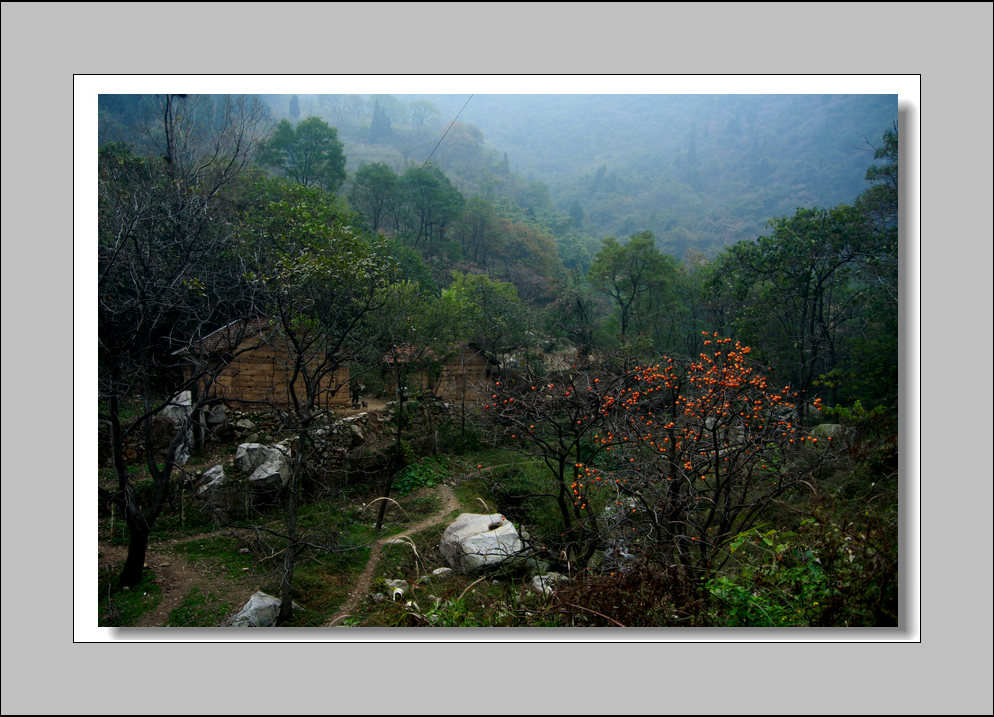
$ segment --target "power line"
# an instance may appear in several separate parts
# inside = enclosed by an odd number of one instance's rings
[[[455,117],[450,123],[436,145],[435,146],[422,165],[423,170],[435,152],[447,135],[451,128],[461,115],[463,111],[473,97],[471,94]]]

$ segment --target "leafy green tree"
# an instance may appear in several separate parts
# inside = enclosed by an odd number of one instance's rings
[[[331,192],[337,191],[345,179],[346,161],[342,143],[338,140],[337,131],[319,117],[310,117],[293,126],[288,120],[283,120],[276,126],[271,137],[259,150],[258,159],[262,164],[275,168],[305,186],[318,185]]]
[[[556,286],[556,299],[547,309],[549,331],[555,336],[564,335],[576,346],[579,356],[584,357],[590,354],[593,349],[594,330],[598,317],[597,306],[589,286],[578,272],[573,271],[567,274]]]
[[[408,107],[411,123],[415,130],[429,129],[436,124],[441,116],[439,110],[432,102],[425,100],[419,100],[411,103]]]
[[[360,365],[369,348],[376,345],[380,330],[371,319],[384,302],[382,291],[396,276],[395,268],[382,243],[368,243],[350,226],[342,222],[333,198],[320,189],[280,180],[267,190],[279,200],[265,202],[245,215],[243,256],[259,295],[258,303],[289,358],[286,386],[291,409],[283,424],[296,438],[288,489],[286,548],[281,583],[281,606],[278,622],[283,625],[291,616],[295,556],[302,540],[297,530],[297,506],[309,457],[317,452],[311,426],[325,411],[325,397],[346,387],[335,383],[336,370],[345,365]]]
[[[676,268],[674,260],[656,250],[654,236],[648,231],[632,235],[627,244],[621,244],[614,238],[607,239],[589,267],[588,278],[592,286],[607,295],[617,308],[620,327],[620,337],[622,344],[626,343],[635,320],[640,319],[642,329],[658,321],[659,305],[666,302]]]
[[[870,233],[857,261],[868,292],[860,315],[859,338],[853,345],[853,382],[851,400],[860,400],[872,405],[896,406],[898,381],[898,270],[899,248],[898,223],[898,129],[896,125],[884,133],[881,145],[875,149],[875,158],[883,162],[867,169],[866,180],[871,184],[858,199],[856,205],[870,220]]]
[[[471,197],[467,201],[459,218],[452,228],[452,234],[461,246],[462,256],[483,269],[487,268],[493,251],[499,248],[505,237],[500,231],[500,219],[491,203],[479,197]]]
[[[446,229],[460,215],[465,199],[440,169],[432,165],[419,168],[412,168],[406,171],[400,181],[401,198],[404,210],[402,216],[400,230],[403,237],[415,246],[438,244],[444,240]]]
[[[490,359],[497,365],[499,352],[522,343],[526,324],[524,307],[520,302],[516,288],[510,283],[491,279],[483,275],[462,273],[454,270],[452,284],[442,292],[441,302],[446,306],[445,310],[456,327],[455,333],[467,340],[482,347]]]
[[[898,290],[897,284],[898,238],[898,133],[896,125],[884,133],[881,145],[875,149],[874,158],[883,162],[868,168],[865,177],[870,186],[857,200],[856,206],[868,216],[874,231],[874,241],[868,241],[860,259],[866,268],[877,280],[882,289],[886,291],[893,303],[897,304]]]
[[[753,242],[742,242],[730,248],[721,259],[719,271],[731,280],[738,305],[734,325],[742,339],[764,347],[764,355],[771,364],[786,368],[791,385],[800,392],[802,402],[806,400],[819,377],[830,375],[844,364],[844,353],[850,344],[844,341],[846,330],[856,319],[869,289],[856,275],[856,259],[862,253],[869,231],[864,215],[852,207],[842,205],[832,209],[799,209],[793,217],[782,217],[771,221],[772,234]],[[837,398],[834,384],[829,397],[833,403]]]
[[[860,197],[861,208],[870,213],[884,226],[895,226],[897,221],[898,197],[898,152],[899,148],[897,124],[884,132],[881,145],[875,148],[874,159],[885,160],[883,164],[873,165],[867,169],[865,179],[873,185]]]
[[[455,170],[463,173],[474,174],[481,166],[485,155],[484,144],[484,136],[481,130],[472,124],[456,121],[451,126],[445,140],[439,147],[435,155],[440,164],[448,170]]]
[[[407,463],[407,453],[404,449],[405,432],[407,428],[407,410],[405,405],[409,398],[420,399],[431,390],[431,385],[421,386],[422,377],[434,374],[455,347],[457,339],[455,331],[458,327],[447,313],[445,302],[439,302],[437,294],[418,283],[405,280],[384,286],[380,291],[379,306],[372,319],[378,329],[380,340],[375,346],[377,354],[370,358],[378,364],[385,363],[396,387],[395,434],[392,465],[380,497],[389,497],[397,474]],[[376,529],[381,528],[388,501],[382,500],[379,507]],[[427,413],[429,434],[434,434],[430,409]]]
[[[544,277],[554,277],[561,266],[555,242],[550,233],[530,224],[516,221],[512,222],[505,221],[502,230],[504,241],[498,248],[495,256],[504,264],[505,274],[512,276],[512,267],[526,269],[529,273]]]
[[[392,132],[391,121],[377,99],[374,106],[369,134],[370,141],[374,143],[383,143],[390,139]]]
[[[398,201],[398,178],[395,172],[383,163],[363,164],[355,174],[349,200],[353,207],[362,214],[369,229],[375,232],[387,227],[389,219],[392,215],[392,210]]]
[[[292,380],[288,379],[288,397],[301,423],[309,424],[319,410],[325,393],[339,389],[325,381],[340,367],[356,360],[373,340],[375,328],[367,321],[381,302],[378,291],[397,277],[396,266],[383,240],[367,240],[340,213],[340,206],[333,196],[316,187],[305,187],[284,179],[269,180],[263,194],[269,199],[246,212],[242,220],[242,258],[260,292],[258,302],[268,317],[279,326],[294,362]]]
[[[570,206],[569,213],[572,220],[574,229],[579,230],[584,220],[584,210],[578,199],[574,199]]]

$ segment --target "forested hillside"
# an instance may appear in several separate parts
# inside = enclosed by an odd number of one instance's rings
[[[733,242],[758,237],[770,217],[790,213],[800,207],[827,206],[850,201],[862,191],[863,172],[872,155],[871,145],[896,118],[896,99],[892,96],[765,95],[761,96],[667,95],[437,96],[307,97],[298,100],[298,106],[338,127],[352,163],[383,161],[397,169],[428,157],[442,131],[454,117],[459,119],[433,157],[462,190],[492,199],[505,196],[527,210],[546,215],[548,224],[581,236],[626,236],[641,230],[651,230],[667,253],[682,258],[688,249],[712,255]],[[286,116],[293,96],[267,96],[275,116]]]
[[[185,537],[191,551],[218,546],[201,557],[242,566],[279,598],[277,624],[313,625],[345,618],[367,625],[897,625],[898,131],[894,97],[738,96],[473,97],[237,96],[102,96],[100,101],[98,283],[101,538],[128,546],[103,577],[102,624],[125,624],[122,589],[155,581],[148,554]],[[397,534],[391,575],[415,585],[449,554],[439,546],[440,522],[457,502],[459,512],[487,511],[490,532],[509,521],[522,535],[485,590],[472,573],[417,603],[350,595],[345,585],[367,585],[388,535]],[[540,587],[525,598],[517,590],[536,578]]]

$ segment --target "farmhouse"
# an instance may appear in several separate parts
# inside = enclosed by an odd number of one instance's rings
[[[277,325],[264,318],[234,321],[204,337],[193,349],[182,349],[183,353],[202,365],[220,366],[208,388],[210,397],[232,402],[261,403],[283,407],[290,406],[289,380],[292,375],[294,357]],[[319,385],[319,408],[330,409],[349,404],[349,368],[343,366],[323,377]],[[303,379],[298,377],[295,387],[297,396],[305,396]],[[316,354],[307,358],[311,367],[317,366],[325,357]],[[192,368],[187,368],[187,376],[191,374]]]
[[[468,344],[463,344],[443,357],[428,349],[418,349],[409,345],[393,347],[382,359],[389,380],[388,385],[393,394],[401,385],[407,388],[408,393],[428,393],[447,402],[471,402],[482,400],[485,394],[486,384],[490,377],[496,373],[496,366],[487,359],[482,349]]]

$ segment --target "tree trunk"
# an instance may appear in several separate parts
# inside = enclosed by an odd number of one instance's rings
[[[122,571],[118,579],[118,586],[120,587],[136,585],[141,582],[145,561],[150,532],[143,518],[140,514],[136,517],[128,515],[126,520],[129,530],[129,541],[128,554]]]
[[[293,590],[292,586],[297,546],[297,531],[298,495],[300,483],[301,463],[300,447],[298,449],[294,461],[294,467],[291,478],[289,501],[287,513],[287,527],[288,543],[284,558],[283,573],[280,587],[281,599],[280,608],[276,622],[276,626],[282,626],[290,620],[292,615]]]
[[[396,475],[405,466],[402,437],[404,422],[404,412],[405,392],[402,383],[404,379],[402,373],[398,372],[397,381],[398,385],[397,434],[394,451],[389,470],[389,476],[385,490],[381,498],[388,498]],[[382,500],[379,508],[377,520],[374,529],[378,531],[382,526],[388,501]]]

